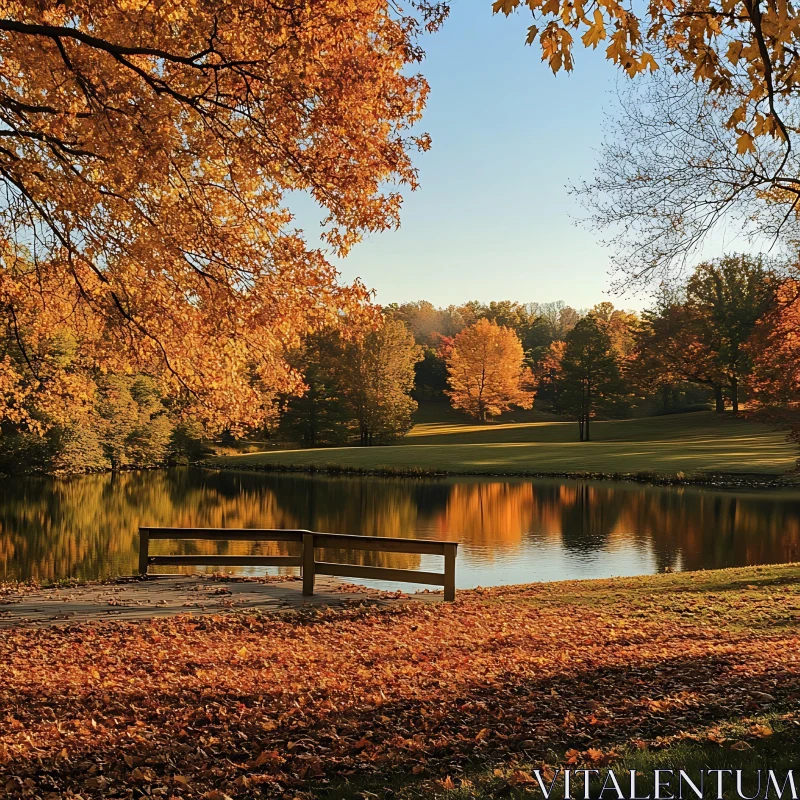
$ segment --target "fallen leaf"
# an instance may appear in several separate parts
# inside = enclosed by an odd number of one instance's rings
[[[744,741],[738,741],[732,744],[730,749],[736,751],[740,751],[753,750],[752,746],[748,743]]]

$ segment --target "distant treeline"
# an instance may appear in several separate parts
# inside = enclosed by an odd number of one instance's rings
[[[183,464],[200,459],[210,453],[203,428],[197,421],[181,418],[168,398],[163,397],[156,382],[146,375],[128,376],[106,375],[98,377],[93,392],[84,396],[83,403],[74,407],[71,414],[60,413],[48,419],[43,412],[23,426],[5,422],[0,439],[0,471],[9,474],[24,472],[70,473],[158,467],[173,464]],[[62,357],[70,351],[69,342],[62,341]]]
[[[93,368],[82,350],[80,336],[66,332],[24,341],[24,330],[6,330],[0,375],[6,406],[0,437],[0,472],[74,472],[159,466],[201,460],[212,445],[251,439],[279,446],[378,445],[396,442],[409,431],[419,401],[447,402],[478,420],[489,420],[511,408],[537,408],[577,420],[580,440],[591,439],[591,420],[709,408],[736,413],[744,406],[782,416],[796,410],[800,393],[800,279],[797,268],[738,254],[698,265],[682,284],[662,289],[651,308],[639,314],[604,302],[580,311],[563,303],[475,302],[440,309],[425,301],[392,305],[354,319],[344,316],[304,337],[302,344],[285,354],[296,389],[280,395],[263,394],[263,424],[247,429],[209,425],[185,391],[173,391],[149,374],[111,374]]]
[[[514,330],[522,343],[528,363],[537,379],[537,405],[563,412],[564,369],[591,381],[610,379],[614,387],[612,407],[649,406],[663,412],[679,410],[710,398],[720,413],[729,405],[736,414],[744,400],[761,407],[790,408],[798,402],[800,359],[800,287],[795,270],[747,256],[732,256],[699,265],[683,284],[662,289],[653,307],[640,314],[615,308],[609,301],[580,312],[560,302],[546,304],[503,302],[436,309],[425,301],[389,307],[388,313],[407,323],[426,353],[417,370],[416,390],[419,397],[443,397],[447,391],[446,351],[458,332],[483,317]],[[575,357],[584,362],[576,371]]]
[[[800,391],[800,286],[795,268],[756,257],[735,255],[700,264],[682,284],[662,288],[651,308],[641,313],[618,309],[609,301],[581,311],[563,303],[474,302],[440,308],[424,300],[384,307],[384,319],[403,348],[384,347],[373,369],[355,371],[337,342],[339,335],[321,338],[304,351],[303,371],[309,390],[301,399],[289,399],[278,434],[309,446],[347,443],[358,427],[362,445],[394,441],[410,427],[410,404],[402,402],[403,414],[391,419],[378,408],[381,393],[398,398],[407,390],[415,401],[445,401],[484,421],[514,406],[529,407],[535,398],[536,407],[578,419],[580,439],[590,439],[590,421],[596,417],[617,418],[635,414],[671,413],[705,408],[738,413],[743,405],[784,413],[796,408]],[[352,400],[354,393],[383,376],[383,389],[372,386],[374,435],[365,436],[363,422],[355,423],[364,410]],[[396,331],[398,322],[410,331],[416,350]],[[402,385],[387,377],[400,371],[405,377]],[[406,380],[413,366],[413,385]]]

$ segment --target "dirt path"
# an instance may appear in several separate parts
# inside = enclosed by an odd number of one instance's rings
[[[246,610],[277,613],[315,606],[341,606],[370,602],[382,605],[410,600],[434,602],[441,600],[441,594],[431,593],[407,595],[397,592],[383,592],[340,582],[334,578],[318,578],[313,597],[303,597],[300,579],[273,580],[199,575],[170,575],[166,576],[150,576],[146,579],[121,579],[111,582],[52,588],[0,586],[0,629],[21,626],[46,626],[108,620],[140,620],[187,614],[223,614]]]

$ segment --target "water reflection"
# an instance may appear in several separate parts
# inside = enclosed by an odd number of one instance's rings
[[[333,532],[457,540],[462,543],[456,572],[461,587],[540,580],[645,573],[670,569],[695,569],[791,561],[800,558],[800,491],[726,492],[696,488],[648,487],[622,483],[509,479],[498,481],[475,479],[420,480],[208,472],[180,470],[82,476],[66,480],[32,478],[0,480],[0,576],[38,579],[91,578],[130,573],[135,569],[139,525],[305,528]],[[293,552],[289,544],[184,542],[179,545],[156,542],[153,551],[285,554]],[[360,563],[409,568],[439,568],[438,561],[426,556],[361,552],[352,554]]]

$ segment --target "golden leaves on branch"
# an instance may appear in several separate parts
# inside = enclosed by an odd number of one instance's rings
[[[749,132],[743,131],[737,139],[737,152],[739,155],[743,155],[749,152],[754,152],[755,150],[754,138]]]
[[[410,132],[424,109],[428,84],[408,67],[421,59],[417,32],[438,19],[435,7],[420,9],[422,21],[397,14],[380,0],[262,3],[240,0],[225,5],[199,0],[119,5],[80,0],[70,5],[7,3],[0,25],[0,67],[5,89],[0,101],[0,176],[9,197],[0,214],[0,236],[4,249],[0,273],[0,306],[11,332],[35,352],[34,342],[52,334],[56,307],[67,312],[56,324],[74,333],[89,368],[101,370],[142,370],[159,375],[172,392],[195,405],[211,425],[262,423],[274,393],[292,391],[300,382],[283,358],[307,333],[364,312],[370,298],[362,285],[339,286],[336,269],[293,228],[289,193],[308,192],[324,211],[323,241],[342,255],[365,233],[398,225],[401,197],[391,184],[416,188],[417,174],[410,155],[429,146],[428,136]],[[35,383],[37,362],[23,351],[13,365]]]
[[[631,77],[647,70],[653,71],[659,68],[651,53],[641,50],[642,39],[637,18],[619,3],[591,3],[588,8],[584,2],[562,2],[558,0],[529,0],[526,4],[535,18],[544,20],[546,24],[541,28],[535,24],[528,28],[526,44],[532,45],[538,39],[542,52],[542,57],[556,74],[560,70],[572,71],[573,66],[572,47],[574,39],[571,30],[582,31],[581,40],[584,46],[596,49],[600,42],[609,39],[606,55],[608,59],[622,66]],[[508,16],[522,5],[521,0],[496,0],[493,5],[493,13],[502,13]]]
[[[785,140],[787,121],[786,106],[796,94],[800,73],[800,60],[797,55],[800,32],[800,19],[795,8],[785,3],[763,3],[758,0],[725,0],[720,4],[705,0],[698,3],[687,0],[658,0],[637,8],[619,0],[599,0],[592,2],[564,0],[495,0],[493,12],[509,15],[525,6],[535,18],[526,35],[526,44],[539,43],[543,58],[554,72],[572,69],[573,32],[578,33],[583,46],[594,49],[607,39],[606,58],[621,67],[629,77],[657,70],[661,66],[690,74],[712,92],[733,98],[737,107],[728,125],[739,134],[737,148],[741,156],[755,151],[753,139],[764,136]],[[656,51],[662,63],[656,62]]]

